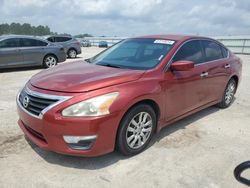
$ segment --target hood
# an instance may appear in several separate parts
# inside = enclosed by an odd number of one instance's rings
[[[30,81],[31,85],[38,88],[48,90],[66,92],[85,92],[114,85],[132,81],[139,79],[145,71],[114,68],[103,66],[91,64],[83,61],[76,62],[68,63],[57,65],[56,67],[45,70],[33,76]]]

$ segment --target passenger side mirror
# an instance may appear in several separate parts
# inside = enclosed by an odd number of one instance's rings
[[[181,71],[187,71],[193,68],[194,68],[194,62],[190,61],[182,60],[178,61],[177,61],[173,63],[172,62],[171,68],[172,70]]]

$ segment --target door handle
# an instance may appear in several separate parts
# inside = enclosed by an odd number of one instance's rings
[[[208,72],[202,72],[200,75],[200,77],[204,78],[202,77],[207,77],[208,76]]]
[[[227,64],[223,67],[226,68],[230,68],[230,64]]]

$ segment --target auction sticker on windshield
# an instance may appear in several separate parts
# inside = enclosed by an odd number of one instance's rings
[[[170,45],[174,44],[175,41],[171,40],[155,40],[154,43],[162,44],[166,44]]]

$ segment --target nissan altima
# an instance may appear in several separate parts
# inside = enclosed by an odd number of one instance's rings
[[[223,45],[217,41],[207,37],[170,35],[154,35],[152,36],[137,37],[124,40],[109,48],[92,58],[72,63],[62,64],[39,73],[32,77],[17,96],[17,107],[19,115],[18,124],[28,138],[41,148],[69,155],[96,156],[111,152],[116,149],[125,155],[134,155],[140,153],[148,146],[152,136],[166,126],[180,119],[213,105],[223,108],[229,107],[234,102],[234,95],[240,82],[242,65],[241,60],[232,53]]]

